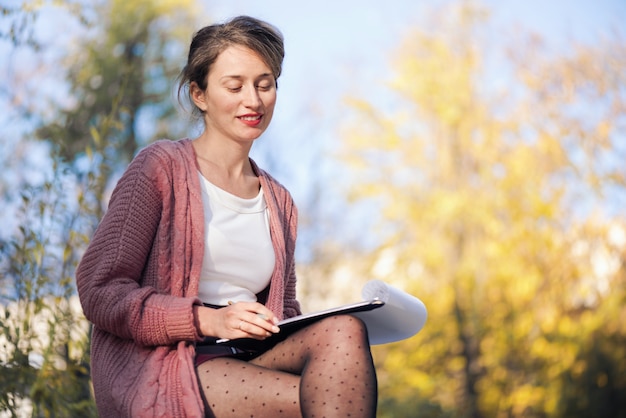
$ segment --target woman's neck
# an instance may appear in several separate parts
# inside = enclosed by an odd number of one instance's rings
[[[258,194],[259,186],[259,181],[252,168],[249,158],[249,154],[250,146],[213,140],[207,136],[203,135],[192,141],[197,159],[199,169],[203,176],[212,183],[221,188],[235,195],[246,198],[253,197]]]

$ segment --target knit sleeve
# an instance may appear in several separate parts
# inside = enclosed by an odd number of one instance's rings
[[[295,263],[292,263],[289,270],[290,272],[288,277],[286,286],[285,290],[284,305],[284,310],[283,312],[284,318],[290,318],[302,314],[300,304],[296,297],[296,282]]]
[[[285,209],[286,215],[283,221],[286,239],[287,243],[286,248],[287,253],[286,262],[284,300],[283,317],[288,318],[302,314],[300,304],[296,297],[296,282],[295,255],[295,250],[297,234],[297,209],[290,194],[287,193],[286,198],[287,203]]]
[[[193,320],[193,304],[200,302],[193,298],[185,298],[159,293],[155,287],[142,283],[142,274],[154,245],[162,215],[163,201],[163,183],[168,181],[162,166],[149,151],[144,150],[135,158],[119,181],[112,195],[108,209],[96,231],[78,267],[76,274],[78,292],[85,315],[95,326],[121,338],[132,339],[141,346],[168,345],[181,340],[199,340],[199,336]]]

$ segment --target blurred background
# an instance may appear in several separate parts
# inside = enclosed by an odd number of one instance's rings
[[[373,347],[380,383],[379,417],[626,417],[626,2],[621,0],[519,1],[418,0],[293,2],[289,1],[129,0],[3,0],[0,4],[0,392],[0,417],[95,417],[89,378],[89,329],[76,298],[73,272],[106,206],[110,192],[133,155],[156,138],[195,137],[201,130],[177,101],[175,79],[184,64],[191,35],[200,27],[244,13],[273,22],[285,35],[287,54],[279,86],[279,100],[271,128],[255,144],[252,157],[290,189],[301,213],[297,253],[299,297],[306,312],[360,299],[361,285],[377,278],[419,297],[428,307],[429,318],[422,332],[404,341]]]

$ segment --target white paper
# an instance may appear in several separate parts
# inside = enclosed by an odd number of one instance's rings
[[[369,300],[377,298],[385,302],[385,305],[372,311],[360,312],[353,315],[363,320],[367,327],[370,344],[374,345],[395,342],[414,336],[423,328],[427,318],[427,311],[423,302],[418,298],[379,280],[373,280],[366,283],[362,290],[362,299]]]

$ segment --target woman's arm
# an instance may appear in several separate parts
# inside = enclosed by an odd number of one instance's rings
[[[147,286],[142,283],[142,275],[148,259],[155,246],[155,240],[162,216],[164,192],[171,184],[161,162],[146,149],[135,158],[119,181],[111,198],[109,207],[77,269],[76,275],[78,291],[85,315],[95,326],[119,337],[131,339],[142,345],[168,345],[184,339],[195,340],[200,339],[193,317],[193,305],[200,302],[193,298],[184,298],[158,293],[154,286]]]

